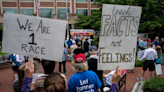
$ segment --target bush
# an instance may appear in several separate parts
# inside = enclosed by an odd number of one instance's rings
[[[136,67],[143,67],[144,61],[144,60],[140,61],[136,61]]]
[[[96,36],[93,40],[94,45],[97,46],[98,46],[99,40],[99,36]]]
[[[143,89],[144,91],[155,92],[163,92],[164,90],[164,78],[157,78],[153,79],[148,80],[150,81],[145,81],[144,86],[143,84]]]

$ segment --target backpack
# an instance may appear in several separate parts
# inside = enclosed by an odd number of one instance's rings
[[[162,54],[157,54],[160,56],[156,61],[156,63],[158,63],[162,64],[163,62]]]
[[[16,54],[15,57],[12,53],[9,57],[9,60],[11,58],[18,67],[22,66],[16,61]]]

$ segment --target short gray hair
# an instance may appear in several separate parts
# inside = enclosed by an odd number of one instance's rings
[[[82,63],[77,63],[73,62],[73,67],[72,67],[74,71],[78,72],[83,71],[84,71],[88,70],[88,62],[86,61]]]

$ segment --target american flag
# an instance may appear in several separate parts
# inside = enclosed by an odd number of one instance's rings
[[[37,0],[37,5],[38,13],[40,13],[40,7],[39,0]]]
[[[68,3],[67,1],[67,17],[69,20],[69,12],[70,14]]]

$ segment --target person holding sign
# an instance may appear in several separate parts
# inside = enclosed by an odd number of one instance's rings
[[[157,68],[158,70],[157,66],[158,64],[162,64],[163,63],[163,59],[162,54],[161,46],[157,45],[159,46],[156,46],[156,50],[158,55],[158,59],[156,60],[156,64],[155,68]],[[156,77],[156,72],[157,70],[154,72],[154,73]],[[161,71],[161,67],[159,67],[159,68]],[[159,76],[160,76],[160,75],[159,74]]]
[[[139,80],[143,80],[143,78],[144,74],[147,69],[147,67],[149,67],[150,75],[150,79],[152,76],[152,71],[154,71],[155,67],[154,63],[157,58],[158,58],[157,53],[152,47],[153,45],[154,44],[150,43],[149,42],[148,49],[146,49],[143,56],[139,59],[136,61],[140,61],[144,59],[145,59],[144,65],[143,66],[143,70],[142,77],[136,79]]]

